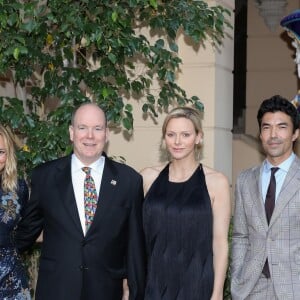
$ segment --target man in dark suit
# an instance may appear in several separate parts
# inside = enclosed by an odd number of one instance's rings
[[[128,281],[130,300],[142,300],[144,292],[145,266],[144,237],[142,227],[142,204],[143,198],[142,179],[140,175],[130,167],[111,160],[105,154],[103,150],[108,138],[108,131],[105,114],[96,104],[88,103],[82,105],[74,112],[69,130],[70,139],[73,143],[73,154],[41,165],[33,170],[31,181],[31,196],[23,218],[18,228],[17,237],[17,244],[20,251],[31,246],[43,230],[43,239],[36,292],[36,300],[121,300],[123,292],[123,281],[126,277]],[[87,174],[83,171],[83,167],[89,167],[95,184],[96,210],[87,222],[85,207],[84,184]]]

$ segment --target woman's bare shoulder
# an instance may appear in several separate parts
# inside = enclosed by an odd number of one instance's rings
[[[166,165],[158,165],[160,166],[155,166],[147,167],[141,170],[140,173],[143,177],[144,179],[146,178],[150,178],[157,177],[158,175],[162,170],[165,166]]]
[[[207,188],[211,200],[214,213],[222,214],[222,216],[226,215],[229,220],[231,208],[230,187],[229,181],[227,177],[223,173],[209,167],[203,166]]]
[[[227,180],[227,177],[222,173],[221,172],[207,166],[203,165],[202,165],[205,176],[209,178],[210,177],[214,179],[225,180]]]
[[[166,165],[158,165],[160,166],[155,166],[147,167],[141,170],[140,173],[142,175],[144,184],[144,193],[146,194],[152,184],[158,176],[165,166]]]
[[[218,171],[212,168],[202,165],[205,176],[206,182],[209,187],[211,185],[217,188],[218,187],[222,188],[230,186],[229,185],[228,178],[221,172]]]

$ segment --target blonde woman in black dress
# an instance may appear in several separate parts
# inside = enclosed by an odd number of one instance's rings
[[[223,287],[226,275],[228,256],[228,243],[227,238],[231,212],[230,193],[228,181],[224,175],[199,163],[198,158],[203,139],[200,114],[195,110],[188,107],[179,107],[172,110],[166,118],[162,128],[163,142],[170,158],[168,165],[146,168],[141,171],[144,181],[145,200],[144,205],[144,227],[148,260],[148,270],[145,300],[223,300]]]

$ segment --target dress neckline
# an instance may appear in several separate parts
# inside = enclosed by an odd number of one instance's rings
[[[198,170],[202,168],[202,164],[200,162],[198,165],[195,169],[191,174],[189,177],[182,181],[171,181],[169,178],[169,172],[170,162],[166,167],[168,183],[175,184],[180,184],[188,182],[189,180],[193,178]]]

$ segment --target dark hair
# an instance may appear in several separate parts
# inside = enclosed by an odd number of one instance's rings
[[[295,106],[288,100],[279,95],[275,95],[270,98],[265,100],[262,102],[257,114],[257,120],[259,125],[259,129],[261,132],[261,125],[264,114],[269,112],[274,113],[279,111],[284,113],[290,116],[293,126],[293,134],[299,127],[299,123],[298,112]]]

